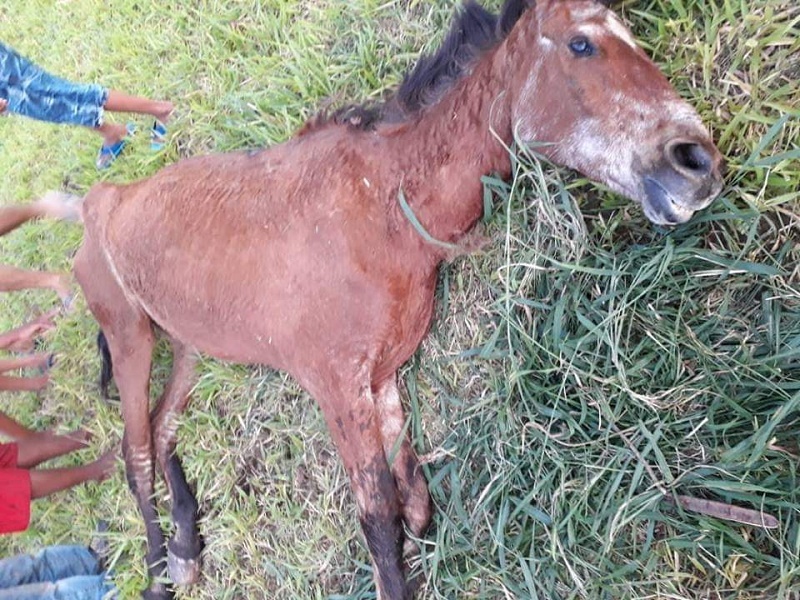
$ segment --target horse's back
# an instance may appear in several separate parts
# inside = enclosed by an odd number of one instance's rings
[[[325,341],[319,359],[360,348],[366,356],[389,316],[395,256],[407,256],[394,248],[379,173],[370,161],[380,159],[329,135],[304,137],[261,152],[224,154],[185,159],[140,182],[122,186],[100,184],[87,195],[84,209],[87,235],[94,238],[127,298],[133,298],[157,324],[174,336],[211,355],[240,362],[262,362],[293,371],[292,364],[314,362],[313,349]],[[320,136],[321,144],[307,142]]]

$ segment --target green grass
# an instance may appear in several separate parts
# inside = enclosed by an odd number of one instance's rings
[[[486,249],[443,267],[432,333],[402,372],[415,444],[423,455],[436,509],[433,526],[421,545],[426,598],[672,598],[796,599],[800,593],[800,499],[798,495],[800,396],[800,11],[792,0],[652,0],[624,5],[624,17],[685,98],[697,106],[730,164],[722,197],[690,224],[668,231],[651,228],[638,208],[578,178],[521,154],[512,183],[489,182],[493,210],[485,218]],[[421,50],[434,48],[453,9],[453,1],[176,2],[115,0],[113,8],[88,0],[15,2],[0,6],[0,38],[60,75],[178,102],[171,143],[165,155],[150,155],[144,134],[104,178],[123,182],[146,176],[181,156],[279,143],[321,106],[375,97],[396,83]],[[206,564],[202,582],[180,598],[372,598],[371,574],[346,479],[315,404],[284,374],[206,361],[180,433],[180,450],[201,504]],[[75,312],[61,319],[46,345],[60,356],[51,387],[42,395],[1,396],[0,407],[32,427],[90,427],[97,446],[68,460],[85,461],[122,435],[118,409],[101,403],[96,385],[95,325],[80,298]],[[144,529],[120,469],[115,478],[35,503],[30,531],[0,539],[0,555],[91,538],[97,519],[108,520],[117,583],[127,599],[143,586]],[[92,167],[98,141],[90,132],[12,118],[0,120],[0,160],[5,202],[22,202],[55,187],[83,192],[100,177]],[[82,232],[73,225],[37,222],[0,240],[3,262],[33,268],[68,269]],[[767,530],[681,509],[666,501],[677,493],[774,514],[780,527]],[[55,303],[51,293],[27,292],[3,297],[2,330]],[[169,365],[167,349],[160,347],[155,378],[163,380]]]

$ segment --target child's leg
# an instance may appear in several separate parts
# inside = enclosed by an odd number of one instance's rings
[[[0,588],[6,589],[28,584],[46,582],[54,582],[75,576],[96,575],[100,574],[102,570],[95,555],[86,546],[49,546],[35,555],[27,554],[22,554],[0,560]]]
[[[78,221],[82,220],[81,209],[83,198],[79,196],[65,192],[57,191],[48,191],[40,198],[31,203],[31,206],[35,207],[40,216],[57,220],[74,221]]]
[[[155,101],[147,98],[128,95],[115,90],[109,90],[108,95],[103,107],[108,112],[123,112],[150,115],[162,123],[167,122],[174,108],[172,103],[165,101]],[[103,137],[105,146],[113,145],[123,139],[127,134],[127,128],[121,124],[103,122],[96,129]]]
[[[95,128],[95,131],[103,137],[103,142],[104,146],[112,146],[127,136],[127,130],[126,125],[114,123],[103,123],[103,124]]]
[[[103,111],[149,114],[161,122],[167,122],[173,109],[172,103],[165,101],[155,101],[142,97],[132,96],[94,84],[81,84],[72,82],[49,73],[5,45],[0,44],[0,66],[3,72],[13,83],[8,86],[7,110],[36,119],[51,122],[86,126],[93,129],[103,136],[105,145],[116,143],[126,136],[125,126],[104,123]]]
[[[48,582],[27,584],[6,590],[0,589],[0,600],[101,600],[107,598],[109,593],[115,589],[111,581],[103,574],[96,575],[84,575],[71,577],[52,583]]]
[[[44,368],[48,367],[52,360],[52,355],[48,353],[38,353],[18,358],[8,359],[0,359],[0,373],[18,369],[31,368]]]
[[[9,74],[8,97],[8,111],[39,120],[56,123],[78,125],[94,128],[102,123],[102,107],[108,92],[100,85],[75,83],[53,75],[20,55],[13,53],[7,56],[4,74]]]
[[[93,462],[81,466],[66,468],[33,470],[29,471],[31,482],[31,499],[38,499],[89,481],[101,481],[108,477],[113,471],[115,466],[115,451],[109,451]]]
[[[39,391],[45,388],[49,382],[49,378],[47,375],[36,377],[17,377],[0,375],[0,391],[18,392],[21,391]]]
[[[7,205],[0,207],[0,235],[4,235],[28,221],[33,219],[45,217],[74,221],[80,219],[80,204],[81,198],[67,193],[51,191],[38,200],[25,204]]]
[[[65,435],[60,435],[45,431],[39,432],[32,432],[19,438],[17,442],[17,467],[27,469],[33,468],[46,461],[86,447],[90,436],[86,430],[80,429]]]
[[[35,433],[35,431],[25,427],[4,413],[0,412],[0,434],[10,438],[14,441]],[[17,448],[17,453],[19,453],[19,448]]]
[[[0,391],[37,391],[42,389],[47,385],[49,378],[46,374],[38,377],[13,377],[0,374]],[[52,355],[45,353],[40,353],[20,358],[8,359],[0,359],[0,373],[20,369],[33,367],[46,368],[52,359]]]
[[[26,289],[39,288],[51,289],[57,293],[63,302],[67,303],[71,298],[71,292],[68,275],[51,272],[43,272],[20,269],[0,264],[0,292],[17,291]]]
[[[34,203],[29,204],[9,205],[0,208],[0,235],[4,235],[28,221],[42,216],[39,206]]]
[[[167,122],[174,108],[173,103],[166,101],[157,101],[142,97],[133,96],[114,90],[109,90],[107,99],[104,105],[105,110],[112,112],[124,112],[142,114],[148,114],[165,123]]]

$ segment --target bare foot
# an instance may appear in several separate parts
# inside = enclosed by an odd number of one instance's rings
[[[99,482],[103,481],[109,477],[114,473],[116,467],[117,449],[113,449],[106,452],[93,462],[86,466],[91,467],[93,474],[93,479]]]
[[[123,124],[105,123],[98,129],[103,137],[103,142],[104,146],[112,146],[126,137],[128,133],[125,125]]]
[[[166,101],[161,101],[163,102],[159,102],[160,110],[154,114],[155,118],[158,119],[161,123],[166,124],[169,120],[174,109],[174,105],[170,102]]]
[[[14,333],[17,339],[6,347],[9,350],[15,352],[28,352],[33,350],[36,338],[40,335],[54,328],[55,325],[53,320],[60,310],[54,309],[15,329]]]
[[[41,375],[43,376],[28,378],[31,385],[31,391],[40,391],[44,389],[48,386],[49,382],[49,375]]]
[[[50,370],[51,367],[55,365],[56,359],[54,353],[38,353],[30,355],[31,361],[30,366],[37,368],[42,372],[45,373]]]
[[[71,284],[71,278],[66,274],[54,274],[50,286],[58,295],[61,300],[64,310],[69,311],[71,307],[74,296]]]
[[[80,443],[83,447],[88,446],[90,441],[92,441],[92,433],[82,428],[64,434],[63,436]]]
[[[29,324],[32,325],[36,325],[40,330],[40,332],[46,331],[51,329],[55,326],[54,319],[59,313],[59,309],[52,309],[44,313],[32,320]]]
[[[89,443],[93,437],[91,433],[85,429],[81,428],[59,436],[69,440],[76,444],[76,449],[88,447]]]
[[[89,435],[85,430],[80,429],[63,435],[54,433],[50,431],[40,431],[34,432],[26,438],[33,442],[41,449],[46,449],[55,456],[60,456],[67,453],[85,448],[88,445]]]
[[[69,193],[56,191],[48,191],[42,198],[35,202],[35,204],[41,215],[47,217],[59,220],[76,221],[81,221],[81,206],[83,198]]]

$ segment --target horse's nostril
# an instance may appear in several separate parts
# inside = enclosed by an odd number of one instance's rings
[[[713,160],[711,154],[701,144],[690,142],[677,142],[668,146],[667,151],[667,155],[669,160],[676,168],[689,171],[695,174],[702,175],[711,173]]]

